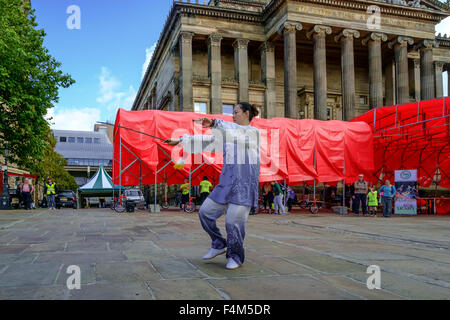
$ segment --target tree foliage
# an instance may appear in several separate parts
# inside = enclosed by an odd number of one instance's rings
[[[67,160],[60,155],[54,151],[56,145],[56,141],[49,130],[47,133],[47,139],[49,143],[45,149],[42,161],[37,162],[32,170],[32,174],[39,176],[39,184],[44,184],[50,176],[55,182],[60,190],[71,190],[76,191],[78,186],[73,176],[70,175],[63,167],[67,165]]]
[[[43,158],[45,153],[49,151],[50,142],[48,139],[49,125],[45,117],[48,111],[58,100],[58,91],[59,87],[67,88],[75,82],[70,75],[65,74],[59,69],[61,64],[54,59],[43,45],[45,33],[43,29],[37,29],[36,17],[28,2],[21,0],[0,0],[0,151],[7,144],[10,151],[9,158],[21,167],[33,170]]]

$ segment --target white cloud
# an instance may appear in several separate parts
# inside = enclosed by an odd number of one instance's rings
[[[450,17],[448,17],[442,21],[441,22],[440,24],[436,25],[436,34],[441,33],[442,35],[447,34],[449,37],[450,35]]]
[[[48,111],[46,118],[47,119],[53,118],[49,121],[51,129],[62,130],[87,131],[93,131],[95,123],[101,120],[101,110],[94,108],[85,108],[77,109],[65,108],[57,106]]]
[[[149,64],[150,63],[154,53],[156,49],[157,43],[154,43],[151,48],[146,48],[146,58],[144,63],[142,67],[142,74],[141,78],[144,78],[146,72]]]
[[[130,110],[135,99],[137,93],[133,86],[129,86],[128,91],[121,91],[121,82],[114,77],[111,73],[108,68],[102,67],[101,71],[101,75],[99,76],[100,96],[96,100],[102,107],[106,107],[108,112],[111,112],[117,110],[117,108],[121,108],[125,109]]]

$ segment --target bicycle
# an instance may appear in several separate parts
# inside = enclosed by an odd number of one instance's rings
[[[319,204],[318,203],[319,199],[314,199],[314,202],[311,204],[310,209],[309,209],[312,214],[317,214],[320,209],[321,209],[321,205]]]
[[[123,196],[119,196],[119,198],[113,198],[111,209],[119,213],[122,213],[126,211],[126,197],[124,194]]]
[[[174,197],[170,199],[167,199],[167,195],[166,197],[165,195],[163,201],[161,201],[161,206],[162,208],[167,210],[170,207],[179,207],[181,203],[181,195],[180,193],[176,193],[178,194]]]
[[[196,197],[189,197],[189,201],[184,207],[184,211],[187,213],[193,213],[196,209],[196,205],[194,201],[192,201],[196,199]]]

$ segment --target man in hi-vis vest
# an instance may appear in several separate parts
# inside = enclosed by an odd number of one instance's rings
[[[57,195],[57,190],[56,185],[52,180],[50,177],[48,180],[48,183],[45,184],[45,188],[44,193],[47,197],[48,206],[50,210],[56,210],[55,198]]]

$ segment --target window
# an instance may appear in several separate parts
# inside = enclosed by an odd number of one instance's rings
[[[79,137],[77,139],[77,143],[83,143],[84,139],[85,138]]]
[[[94,138],[94,144],[100,144],[100,138]]]
[[[85,143],[90,144],[92,144],[92,138],[85,138]]]
[[[360,105],[366,105],[367,103],[367,97],[363,96],[361,96],[359,97],[360,103]]]
[[[69,143],[75,143],[75,137],[69,137],[68,140]]]
[[[234,105],[224,104],[223,107],[223,113],[224,115],[228,115],[232,116],[233,115]]]
[[[60,142],[64,143],[67,142],[67,137],[60,137]]]
[[[327,108],[327,120],[331,120],[331,108]]]
[[[207,104],[203,102],[195,102],[194,107],[194,112],[204,114],[208,113],[207,112]]]

